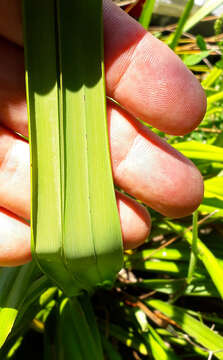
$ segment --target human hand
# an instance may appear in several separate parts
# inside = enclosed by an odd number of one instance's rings
[[[174,53],[164,44],[150,35],[135,21],[108,0],[104,0],[105,38],[105,60],[107,95],[122,105],[122,109],[109,101],[107,106],[112,167],[115,184],[134,197],[140,200],[152,208],[169,217],[181,217],[192,213],[200,204],[203,194],[203,182],[200,174],[193,164],[147,128],[136,120],[138,118],[169,134],[182,135],[192,131],[200,122],[206,110],[206,99],[200,84]],[[31,259],[30,244],[30,226],[22,219],[30,219],[30,179],[29,146],[27,141],[18,136],[15,132],[28,136],[24,78],[24,67],[22,43],[21,0],[0,0],[0,73],[0,245],[0,266],[11,266],[25,263]],[[135,201],[117,192],[117,201],[120,217],[124,244],[126,248],[133,248],[144,242],[150,231],[150,218],[147,210]]]

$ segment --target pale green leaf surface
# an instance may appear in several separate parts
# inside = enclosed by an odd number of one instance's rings
[[[18,312],[18,310],[14,308],[10,308],[4,307],[6,308],[0,308],[0,348],[2,347],[11,331],[17,316]]]
[[[174,261],[154,260],[147,260],[145,261],[131,262],[126,262],[125,266],[128,268],[135,270],[155,272],[166,272],[171,274],[180,275],[185,275],[186,270],[187,268],[186,263],[174,262]]]
[[[152,354],[154,359],[157,360],[168,360],[179,359],[176,355],[169,351],[169,352],[166,350],[161,346],[159,341],[157,341],[156,337],[155,339],[152,333],[149,333],[148,336],[148,340],[150,344]]]
[[[31,153],[31,228],[32,252],[40,267],[44,271],[62,287],[72,289],[73,278],[69,274],[62,263],[61,254],[62,219],[60,157],[60,149],[59,136],[60,132],[58,99],[59,95],[58,90],[58,79],[55,24],[55,0],[32,2],[24,0],[23,5],[23,12],[25,52],[26,86],[29,126],[29,133]],[[77,291],[73,289],[72,293]]]
[[[102,14],[102,1],[85,0],[81,2],[52,0],[46,3],[42,1],[34,4],[24,0],[24,22],[27,96],[31,146],[32,209],[31,213],[32,251],[41,268],[45,272],[69,295],[75,295],[83,289],[90,290],[100,284],[111,283],[122,265],[122,237],[113,184],[108,141],[103,59]]]
[[[207,97],[207,110],[209,110],[212,104],[223,99],[223,91],[218,92],[217,94],[211,95]]]
[[[59,1],[59,30],[61,65],[61,102],[63,107],[64,143],[65,162],[64,167],[65,186],[63,251],[68,268],[79,278],[86,288],[101,283],[106,280],[112,280],[111,275],[114,276],[120,268],[122,263],[122,245],[120,224],[117,209],[111,170],[107,128],[103,62],[103,55],[101,31],[102,25],[102,1],[85,0],[82,5],[72,1],[68,1],[65,6],[63,1]],[[68,15],[72,13],[78,13],[76,20]],[[87,28],[83,19],[89,23]],[[88,27],[94,30],[89,33]],[[73,34],[68,42],[69,34]],[[87,265],[89,271],[85,271]]]
[[[203,200],[202,204],[199,207],[199,211],[205,214],[208,214],[213,213],[212,217],[215,218],[222,218],[223,216],[223,204],[221,200],[219,201],[218,199],[210,197],[205,197]]]
[[[201,83],[204,88],[208,88],[209,87],[218,79],[221,74],[222,74],[223,70],[216,67],[213,67],[211,70],[202,82],[203,83]]]
[[[200,160],[198,159],[207,160],[211,160],[217,162],[223,162],[223,148],[217,147],[219,146],[210,145],[194,141],[188,141],[186,142],[182,142],[177,144],[173,144],[173,145],[177,150],[181,152],[187,157],[188,157],[193,160]]]
[[[209,179],[205,181],[205,190],[207,193],[208,194],[216,195],[218,197],[223,199],[223,176],[216,176],[216,177]]]
[[[198,54],[194,54],[185,56],[183,59],[184,64],[188,66],[192,66],[198,64],[210,54],[210,51],[203,51]]]
[[[205,212],[211,213],[212,212],[218,210],[214,216],[217,217],[222,217],[223,215],[223,177],[219,176],[212,178],[205,181],[204,184],[205,191],[204,194],[204,198],[199,208],[200,211]]]
[[[217,8],[222,4],[223,4],[223,0],[207,0],[203,6],[199,9],[190,17],[183,28],[184,32],[186,32],[189,30],[201,20]]]
[[[162,250],[151,248],[153,249],[148,249],[142,250],[131,255],[126,256],[126,261],[130,260],[133,265],[135,262],[139,262],[144,261],[148,259],[154,258],[164,260],[185,260],[187,261],[189,257],[188,249],[186,248],[166,247],[161,249]]]

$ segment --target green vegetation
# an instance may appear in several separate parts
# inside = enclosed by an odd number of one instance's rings
[[[215,19],[212,38],[205,38],[200,34],[185,34],[223,1],[210,1],[188,20],[190,3],[176,26],[171,28],[172,33],[165,27],[151,27],[150,32],[169,44],[200,81],[207,94],[208,106],[204,120],[194,132],[183,137],[166,135],[157,130],[156,132],[195,163],[204,177],[205,187],[204,199],[197,212],[192,216],[179,220],[170,220],[153,211],[151,212],[153,225],[151,236],[144,245],[134,251],[126,251],[124,258],[124,269],[119,273],[112,289],[101,287],[91,297],[86,293],[70,299],[45,276],[40,271],[33,262],[21,267],[0,269],[0,360],[37,358],[50,360],[89,359],[127,360],[141,359],[170,360],[181,359],[223,359],[223,302],[223,131],[223,32],[222,19]],[[147,1],[140,18],[144,27],[149,24],[154,1]],[[33,344],[30,348],[30,338]]]
[[[31,174],[32,186],[32,214],[31,218],[32,238],[32,252],[41,269],[63,289],[68,296],[74,296],[82,290],[91,291],[95,285],[111,282],[122,266],[122,237],[113,183],[108,142],[103,54],[102,19],[102,2],[89,0],[79,4],[71,0],[64,2],[59,0],[40,1],[35,5],[29,1],[24,0],[24,20],[26,81],[30,130],[30,142],[32,158]],[[94,29],[89,35],[83,19]],[[46,214],[48,214],[49,222],[46,227]],[[78,13],[75,17],[68,15]],[[40,18],[42,26],[39,30]],[[55,179],[52,182],[45,179]]]

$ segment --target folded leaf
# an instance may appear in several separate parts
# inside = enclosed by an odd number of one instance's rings
[[[24,18],[26,82],[31,151],[32,207],[31,216],[32,240],[32,252],[41,269],[52,279],[70,296],[76,295],[83,289],[90,291],[96,286],[107,283],[111,284],[115,275],[122,266],[122,235],[114,191],[108,142],[103,60],[102,1],[95,0],[71,1],[54,0],[33,2],[24,0]]]

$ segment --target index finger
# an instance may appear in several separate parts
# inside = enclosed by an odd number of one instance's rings
[[[129,112],[136,117],[167,133],[181,135],[189,132],[196,127],[203,118],[206,108],[206,99],[203,91],[198,81],[175,54],[163,43],[149,34],[133,19],[108,0],[104,0],[105,57],[106,75],[107,94],[123,106]],[[0,34],[21,45],[22,41],[21,0],[0,0]]]

